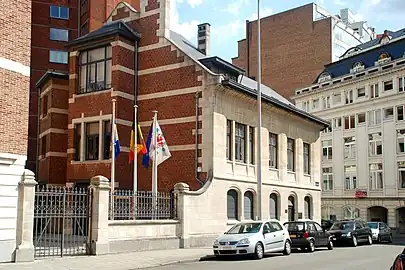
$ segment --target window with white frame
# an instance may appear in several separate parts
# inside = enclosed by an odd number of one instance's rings
[[[333,172],[332,167],[328,167],[326,168],[322,168],[323,175],[322,173],[323,181],[322,190],[325,191],[329,191],[333,190]]]
[[[57,6],[51,5],[50,8],[50,16],[51,18],[62,19],[68,20],[69,18],[69,8],[67,7],[61,6]]]
[[[401,130],[397,130],[397,151],[400,155],[401,154],[405,153],[405,129],[399,129]]]
[[[342,127],[342,119],[340,116],[339,118],[335,118],[334,121],[334,128],[338,128]]]
[[[235,161],[242,162],[246,162],[246,125],[239,123],[235,123]]]
[[[345,181],[345,189],[348,190],[352,190],[357,188],[357,175],[356,166],[354,165],[350,166],[346,166],[344,167]]]
[[[405,92],[405,77],[402,77],[400,78],[399,79],[398,92]]]
[[[375,98],[379,97],[379,92],[378,83],[370,85],[370,98]]]
[[[294,159],[295,149],[295,143],[294,139],[288,138],[287,139],[287,170],[290,171],[294,171],[295,169]]]
[[[344,158],[347,159],[352,159],[356,158],[356,138],[353,136],[349,137],[344,138]]]
[[[366,95],[365,87],[363,87],[358,89],[357,90],[357,97],[360,98],[365,97]]]
[[[226,144],[226,156],[227,160],[232,160],[232,138],[233,140],[232,131],[232,122],[231,120],[227,120],[227,127]]]
[[[302,110],[307,112],[311,111],[309,109],[309,101],[304,101],[302,104]]]
[[[335,105],[340,105],[342,102],[341,97],[341,93],[336,93],[332,95],[332,104]]]
[[[310,144],[306,143],[303,143],[303,160],[304,170],[304,174],[310,174]]]
[[[365,113],[359,113],[357,116],[357,123],[360,124],[365,123],[366,119],[366,117]]]
[[[370,173],[370,187],[369,185],[370,190],[379,190],[383,188],[383,167],[382,163],[373,163],[369,165]]]
[[[345,104],[349,104],[353,103],[353,90],[348,90],[350,91],[345,92]]]
[[[405,161],[401,161],[397,163],[398,167],[398,174],[399,188],[405,188]]]
[[[368,112],[368,124],[369,126],[373,126],[380,125],[381,123],[381,110],[373,110]]]
[[[319,98],[315,99],[313,99],[312,104],[312,109],[315,110],[319,109],[319,105],[320,101],[319,103]]]
[[[394,111],[393,107],[387,107],[389,108],[384,108],[384,119],[389,120],[389,119],[393,119],[394,115]]]
[[[269,166],[272,168],[277,168],[277,160],[278,142],[278,138],[277,134],[269,133]]]
[[[355,219],[360,217],[360,209],[355,207],[344,207],[343,210],[343,215],[344,219]]]
[[[404,105],[401,105],[396,107],[397,117],[397,121],[401,121],[405,120],[404,115]]]
[[[254,140],[255,135],[254,131],[254,127],[249,127],[249,160],[250,164],[254,165],[255,155],[255,138]]]
[[[332,160],[333,155],[332,144],[332,140],[326,140],[322,141],[322,161],[328,161]]]
[[[345,122],[345,126],[343,127],[347,130],[348,129],[354,129],[356,126],[355,115],[350,115],[352,116],[348,116],[344,117]]]
[[[392,80],[384,82],[384,91],[388,91],[393,90],[393,81]]]
[[[380,132],[377,133],[369,134],[369,156],[377,156],[382,155],[382,133]]]
[[[324,96],[323,101],[324,105],[322,106],[326,109],[327,109],[331,107],[331,97],[329,96],[325,97]]]

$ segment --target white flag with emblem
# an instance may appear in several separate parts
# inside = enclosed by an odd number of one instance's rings
[[[149,155],[151,159],[155,162],[157,166],[164,162],[166,160],[171,157],[171,153],[170,152],[167,144],[157,120],[155,122],[154,120],[154,125],[152,134],[152,138],[149,150]],[[155,148],[157,152],[156,155],[156,161],[154,160],[155,156],[155,152],[154,154]],[[156,147],[155,145],[156,142]]]

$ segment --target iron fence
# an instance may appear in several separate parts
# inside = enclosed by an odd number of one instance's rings
[[[33,237],[35,249],[35,257],[61,256],[68,255],[85,255],[89,253],[88,243],[90,218],[91,218],[91,190],[86,188],[78,188],[56,187],[41,186],[36,188],[34,210],[34,230]]]
[[[154,193],[150,191],[138,191],[134,192],[130,190],[116,190],[110,194],[110,207],[109,216],[110,220],[133,220],[138,219],[142,220],[165,219],[175,219],[177,214],[176,207],[176,199],[173,193]]]

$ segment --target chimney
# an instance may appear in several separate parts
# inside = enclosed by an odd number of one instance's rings
[[[198,50],[202,52],[203,54],[208,55],[210,54],[210,24],[208,23],[204,23],[199,25],[198,26]]]

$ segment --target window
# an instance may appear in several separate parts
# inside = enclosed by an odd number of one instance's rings
[[[396,107],[397,111],[397,121],[403,121],[404,119],[404,105],[400,105],[402,106],[398,106]]]
[[[307,219],[312,219],[312,214],[311,207],[312,209],[311,202],[311,198],[309,196],[305,196],[304,201],[304,218]]]
[[[405,129],[400,129],[402,130],[397,130],[397,144],[398,144],[397,148],[397,152],[400,153],[405,153]]]
[[[318,233],[323,233],[324,231],[324,230],[318,223],[314,223],[316,229]]]
[[[74,139],[75,151],[75,155],[74,160],[76,161],[80,161],[81,147],[81,124],[75,124],[74,129],[75,134]]]
[[[253,204],[253,193],[250,191],[246,191],[244,195],[244,217],[245,219],[249,219],[253,220],[254,219]]]
[[[355,219],[360,217],[360,209],[353,207],[347,207],[343,208],[343,215],[344,219]]]
[[[375,156],[382,155],[382,135],[380,131],[379,133],[377,133],[369,134],[369,156]]]
[[[345,95],[345,104],[349,104],[353,103],[353,90],[350,90],[346,92]]]
[[[79,65],[80,71],[80,84],[79,93],[85,93],[104,90],[111,88],[111,67],[112,63],[111,56],[111,46],[106,46],[99,48],[82,52],[80,55],[80,61]]]
[[[322,173],[323,181],[322,190],[325,191],[329,191],[333,190],[333,172],[332,167],[327,167],[329,168],[322,168],[323,175]]]
[[[333,93],[332,99],[333,105],[340,105],[342,101],[341,100],[341,93],[335,93],[334,95]]]
[[[365,113],[359,113],[357,116],[358,124],[365,123],[366,119]]]
[[[232,141],[232,122],[231,120],[227,120],[227,129],[226,146],[226,156],[227,160],[232,160]]]
[[[370,88],[370,98],[375,98],[379,97],[379,92],[378,83],[371,85]]]
[[[322,161],[326,162],[324,161],[332,160],[332,144],[332,140],[324,140],[326,141],[322,141]]]
[[[86,154],[85,156],[86,160],[98,160],[99,158],[99,122],[96,122],[92,123],[86,123],[85,126],[86,149]]]
[[[53,63],[64,64],[68,64],[68,52],[64,51],[60,51],[51,49],[49,52],[49,62]]]
[[[273,219],[279,219],[278,202],[278,195],[276,193],[272,193],[270,196],[270,218]]]
[[[293,171],[295,170],[294,157],[295,147],[295,143],[293,139],[289,138],[287,138],[287,168],[289,171]]]
[[[405,162],[403,161],[397,163],[398,167],[398,174],[399,184],[399,188],[405,188]]]
[[[334,121],[334,128],[340,128],[342,125],[342,118],[338,117],[340,118],[335,118]]]
[[[356,140],[354,136],[350,137],[348,137],[344,138],[344,158],[347,159],[352,159],[356,158]]]
[[[275,221],[271,222],[270,221],[270,225],[274,230],[275,232],[279,231],[283,231],[283,227],[277,222],[273,222]]]
[[[303,143],[303,160],[304,170],[304,174],[310,174],[310,144],[306,143]]]
[[[385,108],[384,111],[384,119],[393,119],[394,115],[394,111],[392,107],[388,107],[390,108]]]
[[[401,77],[403,78],[399,78],[399,84],[398,88],[399,86],[398,91],[401,92],[405,92],[405,77]]]
[[[249,145],[250,157],[249,155],[250,164],[254,164],[255,156],[255,148],[254,141],[255,143],[254,136],[254,127],[249,127]]]
[[[238,194],[236,190],[235,190],[232,189],[227,192],[227,218],[231,220],[237,220],[238,218]]]
[[[67,41],[69,40],[68,35],[69,37],[69,31],[65,29],[50,28],[50,40],[59,41]]]
[[[344,167],[345,179],[345,189],[347,190],[356,189],[357,187],[356,167],[357,166],[346,166]]]
[[[377,164],[372,164],[368,165],[370,166],[370,190],[378,190],[383,188],[383,167],[382,163],[375,163]]]
[[[318,99],[314,99],[312,103],[313,106],[312,107],[314,110],[319,109],[319,97]]]
[[[373,110],[368,112],[368,125],[371,126],[380,125],[381,123],[381,110]]]
[[[278,154],[277,156],[278,146],[278,137],[276,134],[270,133],[269,136],[269,166],[272,168],[277,168],[277,160]]]
[[[50,16],[51,18],[62,19],[69,19],[69,8],[67,7],[59,6],[55,6],[51,5],[50,8]]]
[[[106,120],[108,121],[103,121],[103,131],[104,129],[103,138],[103,159],[110,159],[111,137],[111,124],[110,120]]]
[[[329,96],[325,97],[323,99],[324,104],[324,108],[326,109],[331,107],[331,97]]]
[[[307,112],[311,111],[309,109],[309,101],[304,101],[302,104],[302,109]]]
[[[345,127],[346,131],[348,129],[352,129],[356,127],[355,120],[355,116],[353,115],[351,116],[347,116],[343,119],[345,119]]]
[[[44,95],[42,102],[42,116],[45,117],[47,115],[48,111],[48,95]]]
[[[362,88],[357,89],[357,96],[358,98],[365,97],[366,95],[365,89],[364,87]]]
[[[239,162],[246,162],[246,125],[245,125],[239,123],[235,123],[235,160]]]
[[[393,90],[393,81],[392,80],[384,82],[384,91],[388,91]]]

